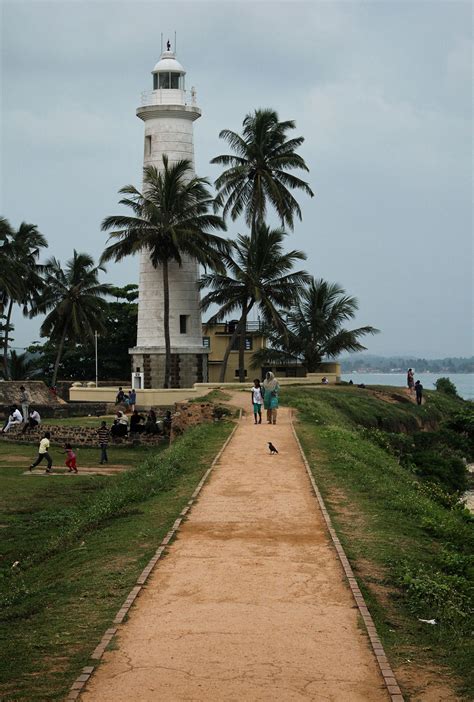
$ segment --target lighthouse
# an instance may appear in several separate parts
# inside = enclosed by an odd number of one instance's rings
[[[152,72],[152,90],[142,93],[141,105],[135,113],[144,122],[144,166],[154,165],[158,170],[163,170],[163,155],[167,155],[170,165],[182,159],[188,159],[194,167],[193,124],[202,114],[196,103],[194,87],[189,93],[185,87],[185,71],[168,42]],[[181,266],[174,262],[169,263],[171,362],[171,387],[191,387],[196,382],[207,381],[207,350],[203,347],[200,302],[200,297],[197,285],[199,270],[197,262],[189,257],[183,257]],[[145,388],[163,388],[165,371],[165,348],[162,269],[153,267],[148,251],[144,250],[140,256],[137,346],[129,351],[132,356],[132,376],[142,379],[141,386]]]

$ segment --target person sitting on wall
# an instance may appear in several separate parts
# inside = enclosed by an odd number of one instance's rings
[[[33,429],[41,423],[41,419],[40,415],[36,409],[30,409],[28,417],[28,422],[24,426],[22,432],[23,434]]]
[[[144,429],[145,434],[153,435],[159,433],[159,427],[157,423],[157,417],[155,411],[152,409],[150,409],[147,415],[145,424]]]
[[[2,429],[2,433],[7,433],[11,427],[16,424],[20,424],[24,421],[21,413],[16,405],[10,406],[10,414],[5,423]]]
[[[116,397],[115,404],[119,404],[123,403],[125,398],[125,394],[122,388],[123,387],[119,387],[119,390]]]
[[[172,415],[170,410],[166,410],[165,416],[163,420],[163,427],[164,433],[168,435],[169,436],[171,432],[172,420]]]
[[[123,437],[127,436],[128,430],[128,420],[122,411],[118,411],[111,430],[111,434],[114,438]]]
[[[321,383],[325,385],[329,384],[329,381],[327,377],[325,376],[324,376],[321,381]]]
[[[130,434],[142,433],[145,428],[144,424],[145,420],[145,416],[138,414],[138,410],[134,410],[131,416],[130,421]]]

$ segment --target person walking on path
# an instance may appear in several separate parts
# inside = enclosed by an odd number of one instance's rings
[[[53,461],[49,453],[50,441],[50,432],[45,432],[43,437],[40,442],[38,452],[38,456],[35,462],[30,465],[29,469],[30,471],[41,463],[45,458],[47,462],[47,466],[46,473],[52,473],[52,465]]]
[[[414,373],[412,368],[409,368],[407,372],[407,385],[410,392],[411,393],[413,393],[414,385]]]
[[[77,457],[70,443],[66,443],[65,448],[65,452],[67,456],[65,464],[68,468],[70,472],[78,473],[77,464]]]
[[[254,424],[262,424],[262,418],[261,409],[263,402],[263,392],[260,383],[260,379],[254,379],[254,386],[251,391],[252,396],[252,400],[254,419]],[[257,414],[258,416],[258,423],[257,420]]]
[[[109,431],[105,421],[101,421],[101,426],[98,431],[99,444],[101,451],[100,464],[108,463],[108,459],[107,450],[109,438]]]
[[[272,372],[268,371],[265,379],[263,383],[264,397],[263,395],[264,403],[264,407],[267,411],[267,423],[272,424],[276,424],[277,418],[277,412],[279,404],[278,395],[280,390],[278,381]]]
[[[20,396],[20,402],[22,410],[23,420],[26,425],[28,423],[29,415],[29,407],[31,400],[30,394],[23,384],[20,388],[21,393]]]
[[[422,404],[423,392],[423,387],[420,381],[418,380],[417,380],[414,387],[415,389],[417,406]]]
[[[23,434],[32,429],[33,429],[41,423],[41,419],[40,415],[37,410],[31,409],[29,412],[28,423],[25,424],[23,428],[22,433]]]
[[[21,413],[15,404],[10,409],[10,414],[2,429],[2,433],[7,433],[11,427],[17,424],[21,424],[23,422],[23,418]]]

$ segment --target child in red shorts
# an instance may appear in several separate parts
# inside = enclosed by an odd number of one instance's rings
[[[69,468],[69,472],[78,473],[76,462],[76,455],[73,450],[71,444],[67,443],[65,446],[67,456],[65,464]]]

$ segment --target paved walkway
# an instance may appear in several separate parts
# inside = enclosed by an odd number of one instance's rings
[[[277,426],[254,426],[251,415],[244,416],[237,430],[166,557],[157,568],[131,610],[129,620],[117,637],[118,650],[108,651],[81,698],[85,702],[178,702],[191,701],[222,702],[299,701],[376,702],[389,699],[366,636],[358,624],[358,612],[329,539],[291,429],[289,411],[281,408]],[[250,410],[250,400],[242,393],[235,393],[233,400]],[[280,453],[270,457],[265,443],[271,439]]]

